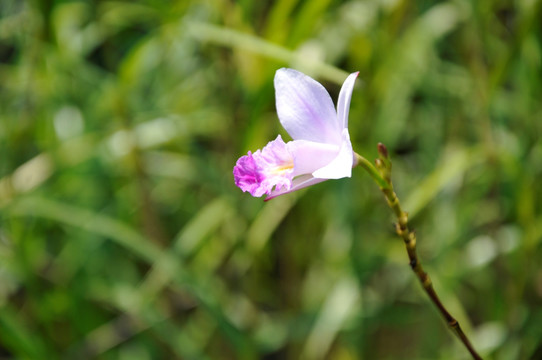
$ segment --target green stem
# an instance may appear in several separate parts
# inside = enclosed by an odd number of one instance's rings
[[[373,164],[362,156],[356,153],[354,153],[355,159],[355,163],[354,167],[359,165],[363,167],[369,174],[381,189],[388,188],[389,186],[388,184],[378,171]]]
[[[387,151],[383,145],[379,143],[379,150],[380,158],[376,161],[377,167],[373,166],[370,162],[360,155],[355,154],[357,162],[356,165],[361,165],[375,181],[380,188],[384,195],[397,220],[396,227],[396,232],[402,239],[405,245],[411,267],[429,298],[435,305],[447,323],[450,328],[458,337],[474,359],[482,359],[476,351],[467,337],[461,328],[458,321],[450,314],[441,301],[434,289],[430,277],[424,270],[418,256],[416,246],[417,239],[414,231],[410,230],[408,224],[408,214],[402,208],[399,200],[393,189],[393,185],[391,179],[391,163]]]

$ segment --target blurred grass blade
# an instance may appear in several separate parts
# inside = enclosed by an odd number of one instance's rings
[[[245,251],[235,251],[233,263],[235,263],[240,274],[245,273],[250,267],[258,254],[265,246],[277,228],[290,211],[293,206],[297,203],[299,196],[294,193],[286,197],[279,197],[267,203],[260,211],[248,230],[246,236]]]
[[[483,151],[479,148],[463,149],[465,148],[449,148],[439,162],[439,166],[435,168],[433,172],[414,189],[406,199],[404,204],[404,208],[408,213],[410,218],[414,218],[428,203],[436,197],[440,191],[457,181],[459,177],[463,176],[467,170],[478,165],[484,161],[485,157]]]
[[[32,196],[18,201],[9,208],[9,212],[13,215],[18,216],[29,216],[45,218],[81,228],[81,229],[95,233],[107,237],[136,254],[141,258],[151,263],[162,258],[162,251],[129,226],[119,221],[107,216],[98,214],[92,211],[35,196]]]
[[[174,241],[174,249],[185,257],[191,256],[198,248],[205,237],[212,232],[224,221],[231,216],[233,210],[226,197],[219,197],[203,207],[195,215],[181,230]]]
[[[271,43],[259,37],[241,32],[236,30],[200,22],[193,22],[191,21],[187,23],[188,29],[193,36],[203,41],[208,41],[216,44],[233,48],[238,48],[263,56],[284,62],[290,64],[298,62],[311,69],[317,75],[323,78],[341,85],[349,73],[339,69],[331,65],[315,60],[304,58],[302,62],[298,57],[302,55],[276,44]]]
[[[41,340],[40,336],[36,336],[34,332],[35,330],[28,329],[24,324],[23,319],[16,314],[20,313],[8,305],[3,305],[0,309],[0,340],[2,345],[7,347],[17,358],[38,359],[50,359],[51,357],[45,345]]]
[[[323,305],[305,345],[302,358],[307,359],[325,359],[332,343],[344,322],[348,317],[359,297],[359,294],[356,281],[347,277],[343,277],[330,291]]]

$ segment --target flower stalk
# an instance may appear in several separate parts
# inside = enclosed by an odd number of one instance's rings
[[[383,144],[379,143],[378,148],[379,157],[375,161],[375,165],[357,153],[355,155],[356,165],[361,165],[375,181],[380,188],[385,197],[397,220],[395,226],[397,235],[403,240],[408,256],[410,266],[421,284],[425,292],[436,307],[447,323],[449,327],[460,340],[469,352],[473,359],[483,359],[476,351],[468,338],[461,328],[458,321],[453,317],[443,304],[434,289],[430,277],[423,268],[417,253],[416,242],[417,241],[415,232],[409,228],[408,219],[408,214],[402,208],[399,200],[393,188],[393,184],[391,180],[391,161],[387,149]]]

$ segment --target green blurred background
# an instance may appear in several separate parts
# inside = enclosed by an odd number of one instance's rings
[[[465,359],[469,357],[426,297],[409,267],[403,244],[394,233],[391,213],[378,189],[362,169],[354,169],[353,178],[329,181],[266,203],[235,188],[231,169],[239,156],[262,147],[279,133],[290,139],[278,122],[274,106],[273,76],[278,67],[294,67],[321,81],[335,99],[348,72],[361,71],[350,110],[350,132],[355,151],[374,160],[378,141],[386,144],[393,158],[395,187],[417,233],[420,256],[443,300],[485,357],[496,359],[542,359],[542,141],[542,1],[274,0],[18,1],[0,1],[0,359]]]

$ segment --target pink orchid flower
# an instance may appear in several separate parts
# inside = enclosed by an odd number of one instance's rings
[[[276,106],[280,123],[294,140],[287,143],[283,141],[280,135],[261,150],[242,156],[237,162],[233,170],[235,184],[244,191],[248,191],[252,196],[259,197],[267,193],[267,200],[330,179],[337,179],[351,176],[355,159],[347,127],[350,102],[353,89],[358,72],[349,75],[341,87],[336,112],[330,96],[322,85],[308,76],[295,70],[283,68],[277,71],[274,80],[276,95]]]

